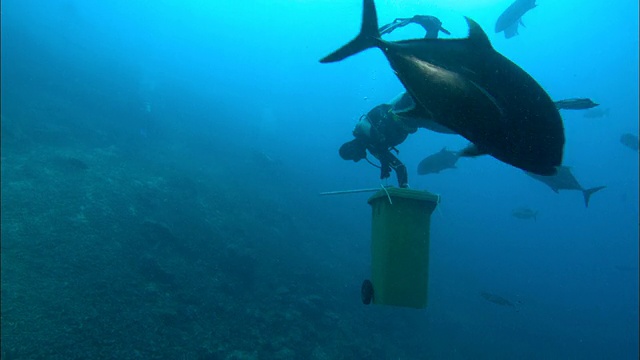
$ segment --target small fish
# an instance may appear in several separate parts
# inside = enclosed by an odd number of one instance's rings
[[[490,293],[483,291],[480,294],[484,299],[488,301],[498,305],[510,307],[514,307],[515,309],[515,304],[508,300],[500,296]]]
[[[556,174],[551,176],[542,176],[527,172],[526,173],[533,178],[544,183],[557,193],[561,190],[578,190],[582,192],[585,204],[585,207],[588,207],[591,195],[596,192],[607,187],[605,186],[600,186],[588,189],[583,188],[572,173],[570,167],[564,166],[559,166]]]
[[[496,22],[495,31],[497,33],[504,31],[506,39],[512,37],[518,34],[517,29],[518,23],[522,23],[521,18],[530,10],[536,7],[535,0],[515,0],[499,17]]]
[[[628,133],[624,133],[620,138],[620,142],[625,146],[637,152],[638,152],[639,148],[639,140],[638,136]]]
[[[637,266],[625,265],[614,265],[615,269],[622,272],[628,272],[635,271],[637,270]]]
[[[588,98],[571,98],[569,99],[565,99],[554,102],[558,109],[575,110],[583,110],[599,106],[599,104],[595,102]]]
[[[516,217],[516,218],[525,220],[532,219],[537,220],[537,216],[538,212],[526,207],[521,207],[516,209],[512,210],[512,216]]]
[[[366,305],[370,304],[374,297],[374,291],[372,282],[367,279],[363,281],[361,288],[361,298],[362,302]]]
[[[89,165],[82,160],[74,157],[56,157],[52,159],[52,163],[58,170],[66,172],[81,172],[85,171],[89,169]]]
[[[586,118],[598,118],[607,117],[609,114],[609,108],[593,108],[595,109],[590,109],[584,112],[583,117]]]
[[[521,23],[524,26],[521,19],[520,20],[507,27],[504,31],[504,35],[506,39],[512,38],[513,37],[517,35],[519,35],[518,28]]]
[[[435,173],[438,173],[443,170],[448,169],[455,169],[459,156],[456,152],[447,150],[445,146],[440,151],[429,156],[425,158],[419,163],[417,171],[419,175],[423,175]]]

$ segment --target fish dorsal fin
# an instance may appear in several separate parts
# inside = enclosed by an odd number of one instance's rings
[[[440,152],[447,152],[446,146],[442,148]]]
[[[468,40],[479,46],[485,47],[492,48],[491,44],[486,34],[480,26],[480,25],[470,18],[465,16],[465,18],[469,27],[469,31]]]

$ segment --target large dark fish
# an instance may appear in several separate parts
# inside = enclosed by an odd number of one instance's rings
[[[504,162],[533,173],[544,175],[556,174],[555,166],[561,166],[564,143],[564,129],[559,113],[550,97],[530,75],[493,49],[487,36],[477,23],[467,17],[469,36],[463,39],[418,39],[393,42],[381,40],[378,30],[376,10],[373,0],[364,0],[363,21],[359,35],[340,49],[320,60],[323,63],[336,62],[369,48],[378,47],[383,51],[395,73],[413,99],[416,106],[400,116],[417,119],[410,126],[424,127],[422,120],[432,119],[475,144],[480,153],[489,154]]]
[[[411,111],[416,106],[411,96],[407,92],[403,92],[391,101],[389,105],[392,105],[392,112],[397,115],[403,119],[403,121],[410,122],[420,121],[422,126],[427,129],[436,132],[444,134],[456,134],[455,132],[447,128],[435,121],[428,119],[421,119],[417,120],[410,118],[406,117],[406,113]]]
[[[551,188],[554,192],[558,193],[561,190],[578,190],[582,192],[584,197],[585,207],[588,207],[590,198],[592,194],[606,187],[607,186],[600,186],[588,189],[584,189],[579,183],[575,177],[571,172],[570,168],[565,166],[560,166],[556,175],[550,176],[543,176],[526,172],[531,177],[542,182]]]
[[[504,306],[513,307],[515,308],[515,304],[514,304],[510,301],[500,296],[490,293],[483,291],[479,294],[488,301],[498,305]]]
[[[554,102],[558,109],[577,110],[582,110],[592,108],[598,106],[599,104],[595,102],[588,98],[571,98],[569,99],[565,99]]]
[[[425,158],[419,163],[417,171],[419,175],[423,175],[435,173],[438,173],[443,170],[448,169],[455,169],[459,156],[457,152],[447,150],[446,147],[441,150]]]
[[[624,133],[620,138],[620,142],[625,146],[637,152],[639,149],[639,140],[638,136],[628,133]]]
[[[515,0],[499,17],[496,22],[495,31],[497,33],[505,31],[505,37],[508,38],[518,35],[517,30],[518,23],[522,23],[521,17],[530,10],[536,7],[535,0]]]

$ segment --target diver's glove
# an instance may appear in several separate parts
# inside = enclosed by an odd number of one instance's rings
[[[381,164],[381,168],[380,166],[381,172],[380,179],[386,179],[390,177],[391,171],[391,167],[388,165],[390,164]]]

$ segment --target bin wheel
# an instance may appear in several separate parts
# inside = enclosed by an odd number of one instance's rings
[[[372,282],[367,279],[363,281],[361,288],[361,296],[363,304],[367,305],[370,304],[374,296],[374,291]]]

